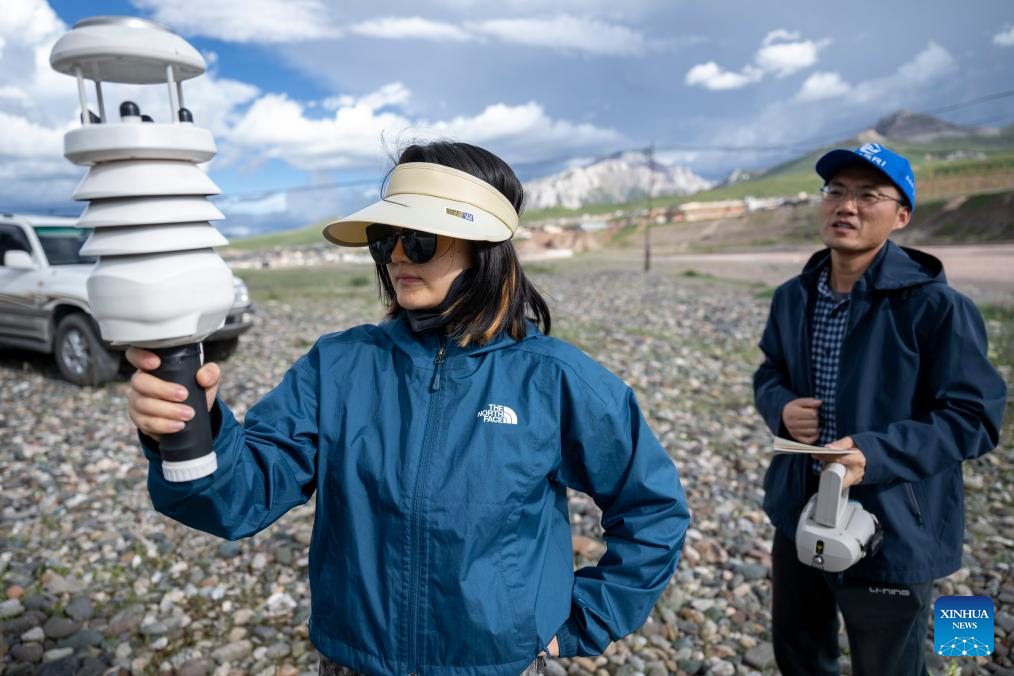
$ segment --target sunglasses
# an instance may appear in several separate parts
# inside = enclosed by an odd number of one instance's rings
[[[437,235],[432,233],[400,228],[382,224],[370,224],[366,229],[369,250],[376,263],[383,265],[391,262],[393,253],[400,238],[406,256],[412,263],[423,264],[432,259],[436,251],[437,245]]]

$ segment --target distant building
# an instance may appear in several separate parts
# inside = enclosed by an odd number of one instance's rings
[[[747,210],[743,200],[721,200],[705,202],[686,202],[679,207],[687,222],[741,217]]]
[[[747,211],[752,212],[764,210],[774,210],[784,205],[787,200],[783,197],[761,197],[745,196],[743,201]]]

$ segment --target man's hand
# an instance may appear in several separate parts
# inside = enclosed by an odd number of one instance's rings
[[[852,450],[853,452],[846,455],[813,454],[812,457],[820,461],[827,463],[835,462],[843,465],[847,471],[844,480],[844,488],[859,484],[865,475],[866,458],[862,451],[855,447],[851,438],[847,436],[826,445],[826,447],[836,450]]]
[[[782,420],[792,437],[801,443],[812,444],[818,440],[819,426],[819,411],[822,401],[814,398],[797,398],[787,403],[784,407],[782,413]]]

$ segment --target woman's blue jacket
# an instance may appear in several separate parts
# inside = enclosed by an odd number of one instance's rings
[[[189,526],[232,540],[253,535],[317,493],[309,564],[312,606],[309,637],[321,653],[356,671],[380,674],[518,674],[557,636],[562,656],[601,654],[608,644],[640,627],[675,571],[690,516],[676,467],[645,422],[630,388],[579,350],[538,332],[533,325],[522,341],[503,335],[480,347],[462,348],[433,334],[414,334],[400,318],[324,336],[290,368],[280,385],[249,410],[241,426],[220,399],[212,412],[219,469],[209,477],[179,484],[165,481],[157,452],[147,443],[150,494],[156,510]],[[601,509],[606,551],[597,565],[574,571],[566,487],[589,494]]]

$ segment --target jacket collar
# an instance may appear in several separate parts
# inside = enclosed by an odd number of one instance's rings
[[[936,282],[947,283],[941,262],[936,257],[921,251],[900,246],[888,239],[867,270],[856,284],[857,289],[875,289],[885,291],[914,287]],[[831,254],[830,249],[824,249],[813,254],[805,266],[801,275],[809,284],[815,284],[822,269],[830,264]]]
[[[441,342],[441,334],[431,331],[419,333],[412,331],[403,313],[397,317],[381,322],[379,326],[386,332],[395,347],[409,356],[413,361],[432,366]],[[533,322],[528,322],[528,332],[522,341],[517,340],[504,331],[500,332],[489,342],[484,345],[471,345],[465,348],[460,347],[456,342],[450,340],[446,341],[446,354],[445,361],[449,362],[464,357],[472,357],[507,348],[540,335],[538,329]]]

